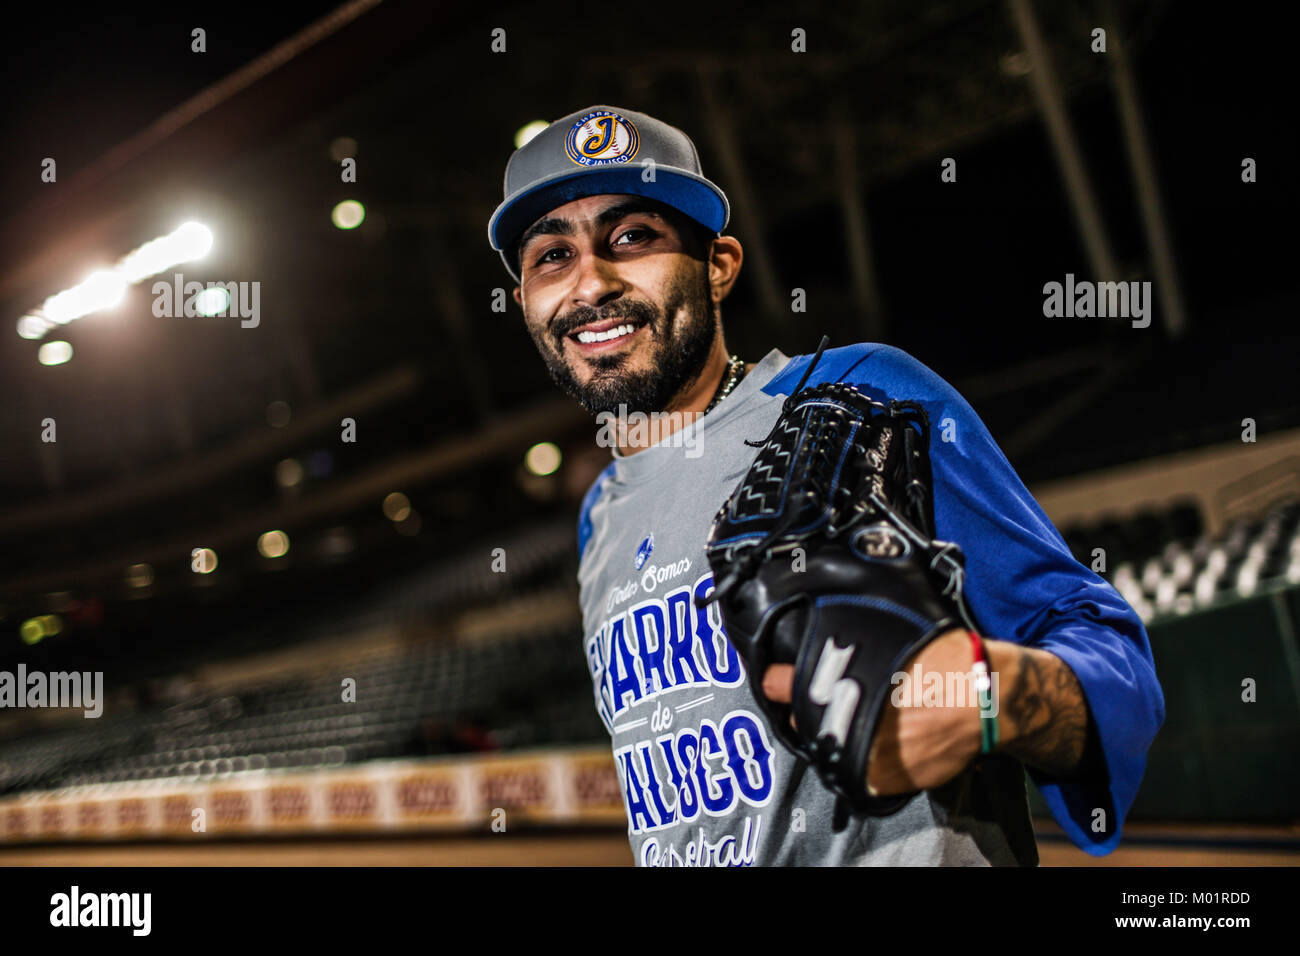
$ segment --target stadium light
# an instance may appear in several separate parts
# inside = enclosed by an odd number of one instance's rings
[[[55,324],[62,325],[93,312],[110,308],[120,303],[125,295],[126,283],[121,276],[109,270],[96,270],[77,285],[47,298],[43,304],[41,311],[46,320]]]
[[[124,257],[116,268],[126,282],[135,283],[180,264],[203,258],[211,250],[214,240],[211,230],[200,222],[188,221],[169,234],[149,241]]]
[[[17,325],[18,334],[25,339],[39,339],[56,326],[63,325],[92,313],[112,308],[122,301],[128,287],[183,263],[203,258],[211,249],[214,242],[213,234],[207,225],[189,220],[167,235],[149,241],[126,255],[112,267],[93,272],[80,283],[48,297],[39,309],[33,310],[19,319]]]

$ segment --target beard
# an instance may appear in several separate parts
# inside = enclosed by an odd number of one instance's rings
[[[672,400],[697,380],[711,352],[718,331],[706,273],[694,277],[679,275],[671,286],[662,311],[646,301],[620,299],[605,309],[579,308],[557,320],[550,328],[529,331],[553,381],[592,415],[617,414],[621,405],[629,412],[653,413],[665,410]],[[614,355],[599,355],[584,360],[592,371],[589,381],[580,384],[565,356],[564,341],[573,330],[591,322],[618,318],[649,329],[650,368],[636,371],[628,367],[641,349]],[[671,318],[682,313],[684,324],[674,329]]]

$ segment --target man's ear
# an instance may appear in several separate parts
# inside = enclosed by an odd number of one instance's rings
[[[719,303],[726,298],[737,280],[743,261],[743,250],[740,241],[731,236],[718,236],[712,240],[709,252],[709,280],[715,303]]]
[[[514,289],[512,294],[515,302],[521,309],[523,308],[522,299],[522,291],[521,286],[516,286]]]

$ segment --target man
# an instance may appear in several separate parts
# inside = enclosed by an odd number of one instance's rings
[[[1000,730],[995,752],[981,755],[980,714],[973,699],[964,706],[888,706],[873,745],[867,783],[876,795],[919,793],[889,817],[856,817],[838,832],[831,824],[835,798],[777,739],[754,703],[748,681],[757,680],[774,700],[789,701],[793,681],[789,665],[747,675],[714,609],[695,606],[714,586],[703,550],[712,519],[755,456],[745,441],[766,434],[813,357],[788,358],[775,348],[756,364],[728,357],[720,311],[743,266],[742,244],[721,232],[729,218],[725,193],[702,175],[694,145],[684,133],[643,113],[597,105],[557,120],[510,157],[503,201],[489,223],[489,238],[518,284],[513,295],[555,382],[604,422],[615,421],[613,459],[585,497],[579,527],[581,603],[596,706],[610,734],[628,813],[630,843],[638,865],[719,864],[1037,864],[1023,772],[1028,769],[1057,821],[1077,846],[1096,856],[1113,851],[1142,775],[1147,749],[1165,716],[1143,623],[1113,588],[1076,561],[968,404],[942,379],[897,348],[868,343],[827,350],[807,383],[843,380],[876,399],[915,399],[950,435],[931,444],[936,532],[965,550],[967,599],[986,636]],[[954,629],[923,648],[907,666],[917,675],[969,673],[973,665],[970,635]]]

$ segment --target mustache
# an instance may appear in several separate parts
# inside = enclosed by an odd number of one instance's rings
[[[583,326],[596,322],[619,319],[639,325],[653,325],[658,319],[659,313],[646,303],[633,302],[606,309],[598,309],[587,307],[577,309],[567,315],[557,318],[551,327],[551,332],[556,340],[561,340]]]

